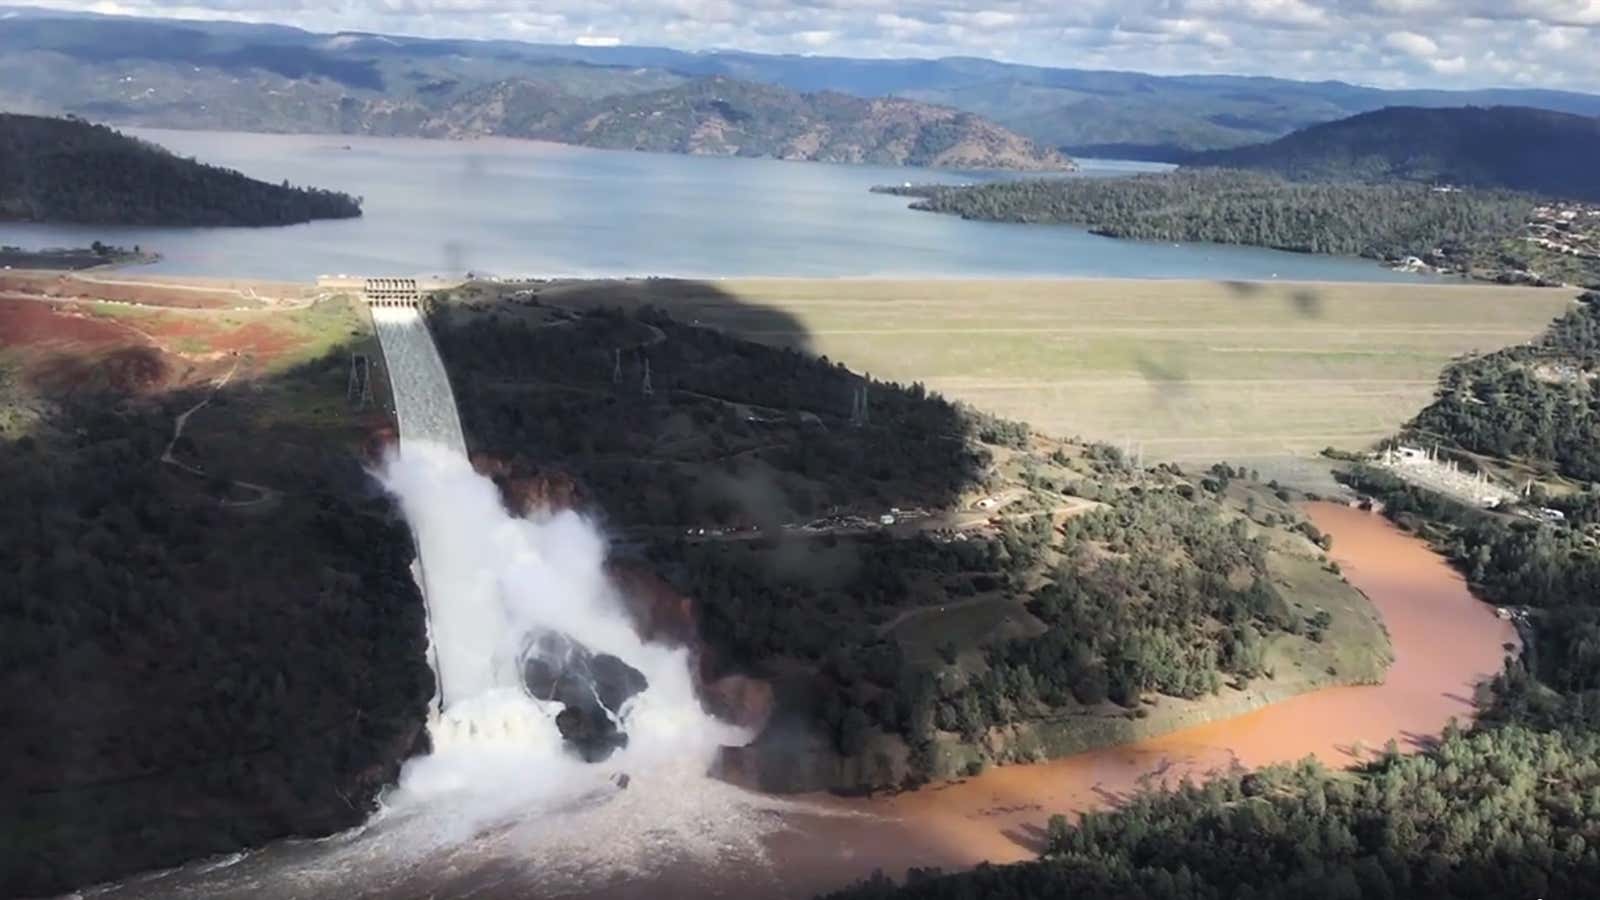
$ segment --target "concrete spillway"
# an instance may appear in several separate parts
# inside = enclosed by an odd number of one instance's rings
[[[418,306],[408,305],[373,305],[370,310],[383,352],[400,432],[401,453],[420,452],[423,447],[441,448],[464,459],[466,455],[465,441],[447,372]],[[430,655],[438,684],[435,709],[441,718],[452,700],[467,696],[463,690],[480,691],[485,679],[473,648],[459,646],[466,637],[452,624],[453,616],[435,609],[439,585],[430,581],[424,556],[428,537],[413,523],[413,534],[419,550],[413,573],[422,590],[427,608]]]
[[[412,306],[373,306],[371,312],[383,350],[394,399],[402,443],[424,442],[441,445],[465,457],[466,447],[451,386],[443,363],[419,310]]]
[[[390,466],[388,486],[399,494],[419,552],[414,571],[427,605],[430,654],[438,684],[434,713],[428,727],[436,749],[501,741],[521,746],[559,740],[548,713],[528,698],[522,684],[520,635],[524,629],[508,602],[504,566],[526,554],[490,523],[504,515],[495,486],[472,471],[449,377],[416,302],[374,302],[370,309],[383,352],[399,425],[401,467]]]

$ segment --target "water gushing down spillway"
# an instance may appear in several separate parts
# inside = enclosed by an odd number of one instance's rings
[[[569,510],[518,518],[507,511],[496,485],[470,465],[446,371],[424,321],[414,307],[373,307],[400,423],[401,441],[388,453],[378,477],[398,501],[415,537],[430,621],[430,649],[439,677],[439,698],[429,728],[433,751],[408,762],[371,829],[377,833],[349,849],[383,849],[384,842],[402,841],[405,857],[510,852],[539,874],[540,886],[582,889],[588,879],[647,873],[652,867],[759,859],[778,806],[707,776],[721,745],[743,743],[751,736],[706,714],[697,698],[686,649],[641,641],[605,566],[607,542],[589,520]]]
[[[617,588],[605,572],[606,541],[589,520],[569,510],[519,518],[508,511],[494,482],[474,471],[467,458],[448,377],[424,321],[413,307],[373,307],[400,421],[401,441],[386,454],[377,476],[397,499],[414,535],[429,615],[430,654],[442,685],[428,727],[432,750],[408,761],[367,825],[320,841],[290,841],[105,887],[107,896],[139,898],[457,897],[747,897],[787,892],[769,854],[770,839],[812,808],[754,794],[708,775],[722,746],[747,742],[750,735],[705,713],[696,695],[686,648],[644,643],[634,629]]]
[[[465,442],[448,376],[419,310],[410,306],[373,306],[370,311],[382,347],[393,394],[402,443],[423,442],[441,445],[462,456],[466,455]]]

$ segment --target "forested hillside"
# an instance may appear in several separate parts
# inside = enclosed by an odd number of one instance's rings
[[[1051,819],[1040,861],[952,875],[914,871],[899,887],[884,876],[830,896],[835,900],[1050,900],[1067,896],[1089,900],[1221,900],[1225,898],[1476,898],[1588,896],[1600,882],[1600,553],[1592,532],[1600,522],[1600,495],[1592,489],[1547,501],[1568,513],[1565,523],[1542,522],[1470,508],[1404,483],[1385,471],[1357,466],[1343,476],[1355,490],[1382,502],[1385,514],[1424,537],[1461,569],[1484,600],[1518,609],[1526,647],[1494,682],[1494,701],[1469,731],[1451,727],[1437,743],[1419,743],[1413,756],[1391,743],[1381,758],[1352,774],[1330,772],[1311,762],[1223,774],[1197,785],[1140,793],[1111,811]],[[1545,343],[1573,347],[1594,346],[1592,309],[1559,322]],[[1478,417],[1523,421],[1526,396],[1509,391],[1480,394]],[[1555,452],[1577,452],[1565,442],[1583,437],[1563,433]]]
[[[1200,154],[1189,159],[1187,165],[1235,168],[1273,172],[1296,181],[1401,181],[1507,189],[1570,199],[1600,200],[1600,119],[1525,107],[1443,108],[1392,107],[1302,129],[1270,143]]]
[[[1594,845],[1595,794],[1600,791],[1600,738],[1592,733],[1543,732],[1519,726],[1465,735],[1453,731],[1436,748],[1412,757],[1392,753],[1357,776],[1338,775],[1311,763],[1230,774],[1168,793],[1142,794],[1114,812],[1087,814],[1078,825],[1053,820],[1041,862],[986,867],[953,876],[917,872],[900,888],[884,877],[828,896],[833,900],[1127,900],[1234,900],[1240,898],[1327,900],[1428,897],[1449,900],[1588,896],[1600,878],[1600,853]]]
[[[1407,432],[1427,441],[1442,441],[1484,455],[1519,460],[1584,481],[1600,481],[1600,294],[1590,293],[1574,309],[1555,322],[1538,341],[1454,363],[1442,375],[1436,400],[1412,420]]]
[[[1072,165],[1064,156],[970,113],[897,98],[864,99],[834,92],[808,94],[718,77],[655,92],[632,94],[585,103],[561,117],[556,128],[528,127],[524,135],[592,146],[701,154],[755,156],[847,163],[1028,170],[1069,169]]]
[[[157,373],[164,363],[132,349],[73,359],[47,357],[49,346],[21,348],[41,360],[26,376],[0,364],[0,393],[9,409],[49,411],[22,435],[0,435],[0,714],[5,737],[0,768],[0,884],[8,895],[41,895],[254,846],[285,836],[327,835],[362,823],[404,759],[424,745],[423,726],[432,689],[421,597],[408,569],[414,554],[405,524],[350,451],[348,431],[305,428],[293,403],[342,405],[349,355],[341,351],[285,376],[224,391],[194,419],[175,451],[204,461],[209,478],[161,464],[178,413],[201,398],[192,393],[156,397],[113,387],[128,372]],[[248,504],[231,493],[226,474],[237,470],[284,489]],[[72,393],[19,394],[37,381],[64,381],[72,374]]]
[[[381,103],[381,112],[357,128],[382,133],[456,138],[485,135],[536,139],[603,148],[706,155],[727,155],[849,163],[1028,170],[1063,170],[1073,167],[1069,159],[975,115],[919,102],[889,98],[869,100],[830,92],[808,94],[718,76],[651,91],[627,91],[597,98],[571,93],[560,83],[511,78],[472,88],[451,84],[406,104]]]
[[[151,144],[79,120],[0,114],[0,220],[178,226],[268,226],[361,215],[360,202],[348,195],[320,189],[274,185],[249,178],[240,173],[180,158]]]
[[[1158,241],[1202,241],[1259,246],[1304,252],[1387,258],[1428,254],[1435,248],[1514,233],[1535,206],[1530,198],[1499,192],[1435,192],[1418,185],[1301,184],[1270,175],[1224,170],[1183,171],[1115,179],[1068,179],[1005,181],[957,187],[931,185],[908,188],[879,188],[886,193],[919,197],[913,208],[979,219],[1010,222],[1076,224],[1108,236]]]
[[[469,443],[515,497],[555,497],[605,516],[635,565],[657,575],[695,604],[704,678],[749,675],[772,683],[779,707],[754,749],[729,756],[736,773],[773,790],[881,788],[958,774],[967,767],[1101,746],[1156,730],[1180,708],[1204,718],[1212,703],[1257,704],[1263,683],[1289,694],[1328,682],[1375,681],[1388,663],[1387,642],[1360,596],[1324,567],[1312,542],[1285,534],[1299,519],[1268,487],[1227,466],[1192,475],[1168,468],[1137,471],[1114,448],[1050,441],[912,386],[873,382],[829,362],[675,322],[657,310],[573,312],[528,301],[478,303],[469,287],[435,310],[431,324],[451,376]],[[852,414],[861,390],[868,392],[869,421]],[[640,391],[646,359],[654,392]]]
[[[279,131],[415,134],[421,120],[448,100],[500,83],[521,82],[587,99],[667,88],[699,78],[720,77],[803,92],[833,91],[862,98],[900,97],[973,113],[1049,147],[1084,156],[1180,161],[1197,151],[1259,143],[1317,123],[1388,106],[1518,105],[1600,116],[1600,96],[1528,88],[1461,91],[1381,89],[1345,83],[1220,75],[1160,76],[1138,72],[1029,66],[970,57],[935,59],[855,59],[815,55],[771,55],[733,50],[681,50],[644,46],[598,46],[442,39],[361,33],[319,34],[275,26],[74,15],[25,8],[0,29],[0,105],[28,111],[70,112],[101,120],[170,127]]]

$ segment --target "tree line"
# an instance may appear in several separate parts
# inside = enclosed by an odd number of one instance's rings
[[[1568,524],[1536,522],[1474,509],[1404,483],[1383,470],[1357,466],[1344,476],[1352,488],[1383,502],[1385,514],[1423,536],[1461,568],[1481,597],[1528,610],[1525,651],[1493,681],[1493,701],[1468,731],[1451,724],[1439,740],[1405,756],[1392,741],[1379,758],[1351,773],[1329,772],[1313,761],[1229,773],[1169,790],[1145,790],[1115,810],[1088,813],[1075,823],[1063,815],[1051,817],[1040,861],[953,874],[912,870],[901,884],[881,874],[830,896],[834,900],[959,900],[967,898],[1195,898],[1485,898],[1589,895],[1600,881],[1600,845],[1593,824],[1600,819],[1600,549],[1585,532],[1600,508],[1593,489],[1554,503],[1574,513]]]
[[[205,411],[235,443],[210,447],[219,472],[256,452],[294,455],[296,476],[264,511],[224,508],[227,480],[213,484],[160,463],[176,410],[194,403],[191,395],[163,401],[86,391],[44,402],[56,412],[32,434],[0,442],[0,715],[6,735],[0,768],[0,831],[6,835],[0,877],[9,894],[49,894],[138,871],[246,848],[286,835],[323,835],[358,825],[374,809],[376,796],[419,745],[432,688],[420,594],[408,571],[414,552],[406,524],[353,457],[328,433],[265,431],[244,412],[268,383],[222,393]],[[348,354],[284,377],[319,379],[339,396],[348,367]]]
[[[1506,192],[1475,190],[1440,192],[1419,184],[1299,183],[1270,174],[1221,169],[1186,170],[1121,178],[1031,179],[958,186],[930,185],[873,189],[885,193],[919,197],[914,209],[959,215],[965,218],[1008,222],[1080,225],[1105,236],[1152,241],[1240,244],[1300,252],[1395,259],[1407,256],[1424,257],[1441,248],[1449,256],[1460,256],[1466,247],[1518,233],[1536,203],[1532,198]]]
[[[1537,341],[1453,363],[1443,373],[1434,401],[1410,422],[1407,432],[1423,440],[1441,440],[1476,453],[1531,462],[1548,471],[1587,481],[1600,481],[1600,293],[1586,293],[1576,307],[1557,319]]]
[[[361,200],[335,191],[261,182],[234,171],[178,157],[157,146],[81,120],[0,114],[0,220],[178,226],[265,226],[361,216]]]
[[[1495,701],[1470,731],[1451,725],[1437,743],[1403,756],[1392,741],[1379,758],[1352,773],[1330,772],[1312,760],[1251,771],[1239,770],[1172,789],[1143,791],[1115,810],[1087,813],[1076,823],[1061,815],[1051,817],[1040,861],[953,874],[912,870],[901,884],[881,874],[829,897],[833,900],[944,900],[1144,897],[1153,900],[1222,900],[1226,898],[1496,898],[1516,896],[1586,896],[1600,880],[1600,847],[1592,826],[1600,817],[1600,631],[1595,628],[1600,567],[1595,548],[1565,529],[1530,522],[1514,526],[1438,499],[1373,471],[1359,473],[1353,485],[1384,500],[1389,513],[1432,536],[1495,602],[1536,605],[1534,637],[1525,660],[1511,662],[1494,683]]]

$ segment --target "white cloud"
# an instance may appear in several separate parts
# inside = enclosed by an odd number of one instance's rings
[[[1389,34],[1384,40],[1387,45],[1397,50],[1415,57],[1430,58],[1436,55],[1439,50],[1438,43],[1424,35],[1408,31],[1400,31]]]
[[[1584,29],[1568,27],[1551,27],[1541,29],[1535,40],[1535,44],[1545,50],[1558,52],[1572,49],[1585,40],[1593,40],[1597,37],[1592,32],[1586,35]]]
[[[1600,92],[1600,0],[544,0],[532,5],[523,0],[22,0],[63,8],[191,18],[229,18],[290,24],[320,31],[361,30],[444,37],[504,37],[559,43],[605,40],[695,49],[736,48],[769,52],[814,52],[863,57],[983,55],[1032,64],[1177,73],[1260,74],[1397,86],[1468,87],[1516,83]]]

